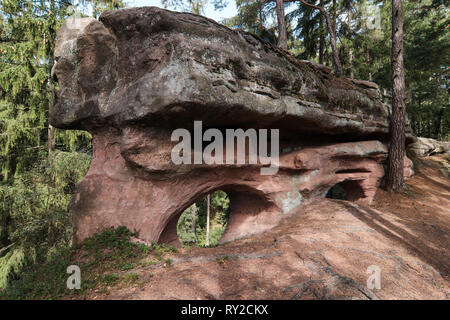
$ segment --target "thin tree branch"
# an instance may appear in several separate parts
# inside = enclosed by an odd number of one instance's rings
[[[300,0],[301,3],[312,8],[319,10],[323,13],[324,9],[323,7],[320,7],[307,2],[304,0]],[[287,2],[289,1],[284,1]]]

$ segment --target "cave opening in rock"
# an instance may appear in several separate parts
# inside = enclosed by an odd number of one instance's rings
[[[214,246],[218,244],[227,226],[230,213],[230,199],[226,192],[221,190],[217,190],[205,196],[188,207],[180,216],[177,223],[177,234],[179,242],[184,246]],[[209,232],[207,232],[208,210],[208,197],[209,199]]]
[[[336,184],[330,188],[327,192],[325,196],[326,198],[344,200],[352,201],[356,201],[365,197],[364,191],[361,185],[361,182],[357,180],[346,180]]]
[[[326,196],[326,198],[343,200],[347,200],[347,194],[345,190],[342,186],[341,183],[337,183],[327,191]]]
[[[273,202],[262,192],[250,186],[235,184],[228,184],[209,191],[210,199],[210,220],[209,247],[215,245],[262,232],[276,225],[280,212]],[[183,204],[174,204],[182,209],[175,211],[167,222],[159,237],[158,242],[170,244],[177,247],[186,246],[206,246],[206,198],[209,193],[203,193],[196,195],[189,195],[190,200]],[[193,226],[194,215],[197,220]]]

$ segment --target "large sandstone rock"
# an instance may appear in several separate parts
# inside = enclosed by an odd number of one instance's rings
[[[435,154],[445,153],[450,154],[450,142],[440,141],[430,138],[418,137],[414,143],[409,146],[409,150],[418,156],[429,156]]]
[[[51,124],[59,128],[88,130],[93,136],[94,152],[90,170],[77,189],[70,206],[73,219],[75,240],[81,240],[106,227],[120,225],[139,230],[141,238],[176,243],[176,223],[183,210],[206,194],[219,188],[227,192],[231,200],[231,217],[222,242],[266,230],[276,225],[281,218],[302,203],[324,196],[333,185],[341,182],[349,200],[370,203],[384,174],[383,164],[387,150],[389,107],[383,103],[376,85],[369,82],[334,77],[329,68],[305,61],[299,61],[251,34],[234,31],[201,16],[172,12],[153,7],[146,7],[103,12],[99,20],[85,19],[63,25],[58,35],[55,52],[56,63],[53,72],[59,82],[58,103],[50,113]],[[185,128],[192,131],[194,120],[202,120],[204,128],[280,128],[280,168],[276,175],[260,175],[261,164],[231,165],[173,165],[170,155],[174,144],[170,138],[174,128]],[[407,127],[407,142],[415,139]]]

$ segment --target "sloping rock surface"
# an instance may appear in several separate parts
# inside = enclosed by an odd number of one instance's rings
[[[450,232],[450,189],[447,178],[440,174],[438,161],[420,160],[417,175],[407,181],[408,192],[403,194],[390,194],[381,190],[377,194],[371,207],[346,201],[330,199],[318,199],[307,205],[296,208],[294,213],[282,220],[278,226],[262,234],[235,241],[213,248],[186,248],[180,253],[171,253],[163,258],[172,260],[171,266],[155,265],[132,270],[145,285],[141,286],[126,286],[122,288],[113,288],[106,294],[91,293],[87,299],[316,299],[450,299],[450,252],[449,248]],[[378,266],[380,273],[380,287],[367,287],[368,279]]]

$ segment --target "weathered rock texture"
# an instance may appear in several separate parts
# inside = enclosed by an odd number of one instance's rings
[[[415,155],[420,156],[428,156],[443,153],[450,154],[450,142],[440,141],[430,138],[418,137],[414,143],[409,146],[409,150],[411,150]]]
[[[394,194],[379,189],[371,206],[333,199],[317,199],[306,205],[298,207],[275,227],[259,235],[255,235],[213,248],[186,247],[176,252],[165,253],[160,263],[140,266],[122,273],[123,277],[131,272],[139,278],[136,282],[110,288],[108,292],[100,293],[96,290],[88,293],[86,299],[164,299],[175,300],[218,299],[222,300],[257,299],[444,299],[450,299],[450,187],[449,180],[439,173],[443,162],[447,163],[445,155],[426,159],[417,159],[418,166],[415,175],[406,181],[408,192]],[[367,281],[370,275],[369,266],[380,267],[381,281],[379,288],[368,289]],[[93,258],[82,251],[75,254],[72,263],[77,264]],[[157,259],[156,254],[150,254],[144,261]],[[79,299],[79,295],[75,293],[64,299]],[[166,264],[167,259],[172,261],[169,269]]]
[[[227,192],[231,200],[231,217],[222,242],[269,229],[300,204],[325,195],[332,186],[341,181],[349,200],[370,203],[383,176],[387,147],[389,107],[382,102],[377,86],[369,82],[334,77],[330,69],[310,62],[297,60],[251,34],[234,31],[201,16],[172,12],[152,7],[103,12],[99,20],[83,19],[74,24],[65,23],[59,33],[55,51],[57,62],[53,71],[59,82],[59,101],[50,115],[52,124],[60,128],[89,130],[93,136],[94,151],[90,171],[79,184],[70,206],[74,222],[75,240],[81,240],[106,227],[121,225],[138,230],[143,239],[177,243],[176,222],[184,209],[210,192],[220,188]],[[203,128],[280,128],[280,169],[276,175],[260,175],[260,165],[174,165],[169,157],[175,143],[169,139],[174,128],[192,129],[193,120],[203,120]],[[408,127],[407,142],[414,139]],[[411,175],[408,167],[404,174]]]

